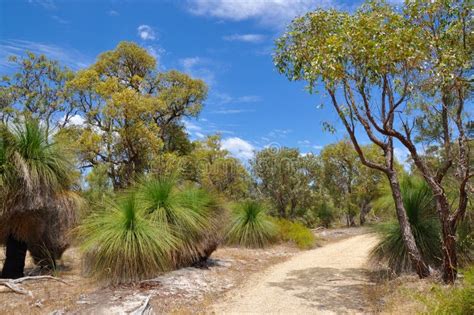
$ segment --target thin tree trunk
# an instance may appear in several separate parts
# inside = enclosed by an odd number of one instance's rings
[[[360,224],[361,226],[365,224],[366,220],[366,215],[370,212],[371,208],[368,203],[364,202],[363,203],[360,212]]]
[[[399,222],[403,240],[410,258],[413,267],[415,271],[420,278],[424,278],[429,276],[430,272],[428,267],[425,262],[417,246],[406,211],[404,206],[400,187],[396,173],[393,171],[388,175],[393,197],[395,202],[396,212],[397,218]]]
[[[6,249],[6,256],[1,276],[3,278],[11,279],[15,279],[20,278],[24,276],[24,271],[25,261],[27,249],[27,245],[25,242],[17,240],[13,235],[9,235],[7,240]]]
[[[456,228],[454,223],[449,219],[450,207],[449,203],[444,193],[438,195],[436,199],[436,204],[441,221],[442,229],[442,238],[443,242],[442,246],[443,254],[443,280],[445,283],[452,284],[456,280],[457,274],[457,269],[458,265],[456,247]]]

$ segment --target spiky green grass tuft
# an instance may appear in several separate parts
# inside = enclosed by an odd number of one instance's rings
[[[440,251],[440,233],[439,223],[436,216],[435,207],[430,189],[422,179],[414,177],[405,177],[401,183],[401,191],[404,204],[416,243],[425,261],[432,266],[438,266],[441,261],[442,254]],[[399,224],[395,221],[391,221],[375,227],[375,231],[380,235],[381,239],[371,253],[371,258],[373,262],[385,264],[394,272],[398,274],[402,272],[411,270],[411,264],[408,253],[404,244]]]
[[[269,244],[275,237],[277,233],[277,228],[270,218],[267,215],[263,204],[256,201],[246,201],[235,205],[231,222],[227,235],[228,242],[232,244],[236,244],[248,247],[253,247],[262,248]]]
[[[171,267],[171,262],[168,253],[177,246],[177,240],[166,227],[147,218],[145,213],[139,207],[134,194],[130,194],[115,203],[109,203],[108,207],[87,217],[78,230],[79,237],[84,240],[81,247],[85,255],[86,272],[101,281],[113,284],[139,281],[155,275]]]
[[[82,239],[86,271],[100,280],[110,283],[121,283],[134,282],[155,276],[162,271],[193,264],[206,259],[216,248],[220,240],[218,225],[216,220],[220,218],[220,208],[213,197],[201,189],[193,187],[180,187],[171,179],[146,179],[128,192],[117,203],[111,203],[103,210],[89,216],[78,230],[78,235]]]

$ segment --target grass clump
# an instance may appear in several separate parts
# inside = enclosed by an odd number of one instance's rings
[[[80,237],[85,258],[86,272],[102,281],[113,284],[134,282],[155,276],[160,272],[195,263],[206,259],[216,249],[220,239],[218,224],[221,219],[221,211],[213,197],[203,190],[193,187],[179,187],[176,182],[170,179],[146,179],[125,194],[116,202],[109,201],[100,211],[91,214],[77,230]]]
[[[434,286],[431,291],[433,292],[428,299],[422,299],[428,308],[427,314],[442,315],[450,314],[455,315],[474,314],[474,266],[469,267],[471,268],[466,269],[462,283],[446,289],[439,285]]]
[[[432,266],[439,266],[442,255],[440,251],[441,246],[439,222],[436,216],[435,207],[430,189],[422,179],[414,177],[405,177],[401,183],[401,191],[404,204],[413,233],[417,245],[425,261]],[[374,227],[375,231],[381,236],[381,239],[371,253],[371,260],[376,263],[381,263],[387,265],[391,270],[397,274],[411,270],[412,268],[408,253],[404,244],[399,224],[395,221],[391,221]]]
[[[278,227],[278,235],[281,240],[287,242],[293,242],[298,248],[303,249],[310,249],[314,247],[316,243],[315,237],[311,230],[306,227],[300,222],[293,222],[285,219],[279,218],[281,219],[275,219],[275,222]]]
[[[253,201],[249,200],[235,205],[233,211],[229,229],[227,233],[227,241],[231,244],[238,244],[246,247],[263,248],[274,240],[277,232],[276,226],[272,221],[270,217],[266,214],[266,210],[263,204],[257,201]]]

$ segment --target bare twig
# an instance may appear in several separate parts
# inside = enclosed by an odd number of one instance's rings
[[[18,285],[26,281],[41,280],[52,280],[60,282],[69,285],[67,282],[59,278],[47,275],[42,275],[44,276],[28,276],[16,279],[0,279],[0,285],[8,288],[14,292],[21,294],[28,295],[32,297],[33,297],[33,295],[31,291],[26,290],[20,286]]]

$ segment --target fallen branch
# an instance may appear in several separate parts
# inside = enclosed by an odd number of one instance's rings
[[[52,280],[60,282],[69,285],[67,282],[59,278],[47,275],[42,275],[44,276],[28,276],[20,278],[14,279],[0,279],[0,285],[1,285],[8,288],[14,292],[21,294],[28,295],[32,297],[33,297],[33,295],[31,291],[26,290],[20,286],[18,284],[22,283],[26,281],[41,280]]]
[[[151,308],[151,306],[149,303],[151,296],[147,296],[142,304],[129,314],[132,315],[141,315],[148,314]]]

